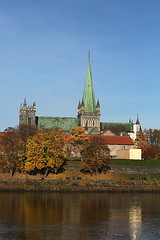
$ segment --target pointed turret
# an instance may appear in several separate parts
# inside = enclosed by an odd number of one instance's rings
[[[96,106],[96,113],[99,114],[100,114],[100,103],[98,98]]]
[[[36,104],[34,100],[33,105],[33,107],[36,107]]]
[[[96,102],[94,93],[94,89],[92,79],[92,75],[90,61],[90,57],[89,55],[88,64],[87,73],[86,78],[84,90],[83,95],[84,111],[84,112],[93,113],[95,112],[96,108]]]
[[[136,124],[140,124],[138,115],[137,113],[137,117]]]
[[[27,103],[26,98],[24,100],[23,107],[27,107]]]
[[[98,108],[99,107],[100,109],[100,103],[98,98],[96,108]]]

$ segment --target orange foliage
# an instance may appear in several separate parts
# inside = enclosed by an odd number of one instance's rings
[[[151,159],[156,157],[156,151],[155,147],[147,142],[146,136],[143,132],[139,132],[137,135],[137,139],[135,140],[135,144],[136,148],[138,148],[142,149],[142,158],[147,159]]]
[[[66,140],[66,146],[65,151],[66,149],[65,154],[68,156],[74,155],[78,156],[81,156],[81,153],[84,148],[85,145],[88,141],[88,139],[86,135],[85,134],[85,129],[81,127],[75,127],[71,129],[70,132],[71,133]]]
[[[27,172],[36,171],[42,172],[48,170],[46,171],[53,172],[57,172],[59,168],[63,165],[64,162],[63,157],[63,152],[64,140],[62,132],[60,130],[56,131],[48,130],[38,130],[36,134],[32,137],[28,139],[27,144],[27,149],[25,165],[25,169]]]
[[[110,151],[108,147],[104,138],[102,137],[92,137],[82,152],[82,161],[83,159],[82,171],[92,173],[100,173],[103,171],[107,171],[109,167],[109,153]]]
[[[20,142],[21,140],[20,135],[16,129],[10,127],[5,130],[3,135],[1,138],[1,160],[0,169],[3,171],[7,171],[7,172],[11,171],[13,175],[16,170],[20,170],[21,168],[21,164],[19,156],[19,152]]]

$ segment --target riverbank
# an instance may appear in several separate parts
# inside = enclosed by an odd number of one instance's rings
[[[147,183],[137,182],[132,181],[128,182],[122,182],[110,180],[106,181],[100,180],[90,181],[74,180],[68,181],[70,180],[21,180],[7,179],[5,180],[0,180],[0,191],[15,191],[26,192],[30,191],[41,192],[47,191],[48,192],[71,191],[88,192],[86,191],[95,192],[160,192],[160,185],[155,184],[157,183],[151,185]]]
[[[55,174],[50,174],[45,178],[41,174],[33,175],[15,173],[11,178],[9,173],[0,173],[0,191],[91,191],[114,192],[160,192],[160,168],[128,167],[113,167],[106,173],[102,173],[97,175],[93,174],[93,175],[81,173],[78,166],[70,166],[68,165],[63,173]]]
[[[0,191],[19,191],[23,192],[27,191],[44,192],[42,191],[50,192],[69,191],[74,192],[72,191],[87,192],[87,191],[94,192],[160,192],[160,182],[155,180],[149,181],[145,179],[142,178],[129,180],[128,181],[124,180],[107,180],[95,179],[89,180],[85,179],[85,180],[77,178],[63,179],[28,179],[20,178],[22,179],[9,178],[3,179],[5,178],[1,179],[0,180]]]

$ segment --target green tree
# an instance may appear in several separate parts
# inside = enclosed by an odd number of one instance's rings
[[[106,172],[109,168],[109,156],[110,150],[107,145],[104,137],[100,136],[94,136],[93,138],[92,136],[82,152],[82,160],[83,162],[81,171],[91,173],[97,173]]]
[[[57,173],[58,171],[62,166],[64,162],[64,156],[63,152],[64,142],[64,137],[62,133],[62,131],[58,130],[59,131],[47,130],[38,130],[36,134],[32,137],[28,139],[27,144],[27,149],[25,165],[25,170],[29,173],[35,173],[39,172],[46,175],[47,176],[49,172]]]

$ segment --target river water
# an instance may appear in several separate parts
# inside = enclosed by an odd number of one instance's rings
[[[147,240],[160,239],[160,193],[131,193],[133,194],[125,193],[6,193],[0,192],[0,240],[62,240],[88,240],[127,239],[143,239]]]

